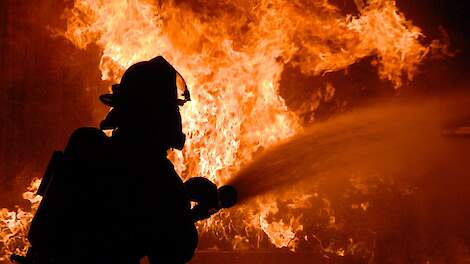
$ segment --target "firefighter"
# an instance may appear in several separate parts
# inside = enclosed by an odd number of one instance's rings
[[[128,68],[123,75],[120,83],[112,87],[113,93],[102,95],[100,101],[113,108],[101,123],[99,128],[78,128],[71,136],[64,151],[54,153],[39,190],[44,197],[32,222],[29,237],[31,247],[26,258],[15,257],[17,261],[25,263],[92,264],[136,264],[146,255],[151,263],[185,263],[190,260],[197,245],[198,237],[190,211],[190,201],[184,185],[167,156],[168,149],[182,149],[185,141],[179,108],[190,99],[189,92],[182,77],[162,56],[150,60],[137,63]],[[112,130],[112,136],[106,136],[101,130]]]

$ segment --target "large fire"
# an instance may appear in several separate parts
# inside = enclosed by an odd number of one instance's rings
[[[282,142],[304,130],[297,116],[289,110],[279,92],[279,79],[287,63],[299,67],[304,75],[315,75],[342,70],[366,57],[372,57],[380,78],[391,82],[397,90],[405,81],[413,79],[418,66],[432,50],[441,48],[439,42],[423,44],[423,33],[399,11],[394,0],[355,0],[358,13],[345,15],[333,4],[326,0],[310,1],[304,0],[290,1],[274,0],[252,1],[194,1],[190,4],[183,1],[113,0],[75,0],[74,5],[63,14],[68,26],[61,34],[79,48],[84,49],[89,45],[96,44],[102,49],[100,68],[103,80],[117,82],[125,69],[136,62],[162,55],[184,76],[192,95],[192,102],[181,108],[187,141],[184,151],[169,153],[182,179],[200,174],[220,184],[226,182],[260,151]],[[317,193],[303,193],[299,190],[297,196],[276,197],[267,195],[233,210],[221,213],[198,226],[202,236],[218,241],[217,248],[247,249],[265,247],[286,247],[294,251],[303,243],[315,240],[324,255],[370,254],[356,238],[336,238],[341,242],[325,241],[321,234],[305,234],[303,211],[307,208],[322,208],[318,218],[319,226],[331,229],[340,229],[341,225],[337,220],[328,200]],[[3,244],[4,259],[16,249],[18,253],[24,253],[26,228],[40,199],[32,195],[33,188],[26,194],[33,204],[32,212],[2,210],[0,221],[0,240]],[[357,192],[363,191],[366,184],[353,177],[349,180]],[[352,202],[352,208],[365,211],[370,207],[367,201]],[[334,96],[334,88],[330,85],[328,96]]]

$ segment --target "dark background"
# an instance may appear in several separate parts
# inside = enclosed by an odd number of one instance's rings
[[[108,84],[100,81],[100,72],[98,68],[100,51],[95,45],[83,50],[78,49],[61,37],[51,37],[53,28],[65,28],[65,23],[61,18],[62,10],[73,2],[68,1],[61,3],[49,0],[26,1],[22,0],[2,0],[0,4],[0,190],[0,207],[10,207],[19,202],[22,193],[32,177],[40,177],[50,155],[54,149],[62,149],[69,135],[75,128],[83,126],[97,126],[99,117],[106,113],[106,108],[98,103],[97,96],[106,91]],[[456,52],[455,57],[428,61],[414,82],[409,83],[401,90],[403,94],[441,93],[468,87],[469,62],[470,54],[468,50],[470,40],[468,22],[469,12],[468,1],[428,0],[398,0],[399,8],[418,26],[422,28],[427,37],[427,41],[434,39],[445,39],[440,27],[448,34],[451,45],[450,49]],[[326,118],[335,112],[343,101],[359,103],[384,95],[392,95],[396,93],[388,82],[378,80],[377,75],[372,73],[369,59],[351,66],[347,75],[343,72],[331,73],[323,77],[306,77],[301,75],[297,69],[288,67],[281,82],[281,92],[289,89],[289,84],[295,82],[306,83],[301,87],[314,87],[323,85],[327,81],[332,83],[338,88],[336,101],[322,106],[314,118]],[[299,96],[315,92],[308,88],[303,88],[292,95],[282,93],[290,107],[296,111],[299,107]],[[334,1],[347,12],[354,12],[354,6],[351,0]],[[312,113],[304,113],[306,122],[311,119]]]
[[[58,5],[58,1],[8,1],[1,2],[0,11],[1,24],[0,29],[0,184],[1,197],[0,207],[11,206],[21,199],[21,194],[32,177],[41,177],[37,173],[43,171],[53,150],[63,148],[68,136],[77,127],[94,125],[98,122],[92,118],[100,111],[104,113],[106,109],[94,103],[100,91],[104,91],[106,87],[95,87],[101,78],[98,68],[100,54],[96,47],[91,47],[85,51],[78,49],[61,37],[52,37],[52,28],[65,27],[60,17],[65,5]]]

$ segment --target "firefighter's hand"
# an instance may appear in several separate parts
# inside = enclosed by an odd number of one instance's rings
[[[212,215],[218,212],[219,210],[215,208],[211,209],[203,208],[199,206],[195,206],[195,207],[191,209],[191,215],[194,222],[201,221],[199,220],[204,220],[211,217],[211,215]]]

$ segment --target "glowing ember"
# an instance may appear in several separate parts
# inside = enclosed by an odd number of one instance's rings
[[[396,88],[402,85],[404,79],[412,79],[418,65],[437,43],[427,46],[421,43],[422,32],[398,11],[394,1],[386,0],[355,1],[360,12],[357,16],[349,15],[345,16],[333,5],[326,1],[198,1],[193,5],[171,2],[156,4],[143,0],[76,0],[73,7],[64,13],[69,25],[63,35],[82,50],[95,42],[103,51],[100,67],[103,79],[117,82],[125,69],[136,62],[162,55],[183,75],[191,91],[192,102],[183,107],[182,112],[187,141],[184,151],[170,154],[181,177],[203,175],[220,184],[226,182],[260,150],[276,144],[302,131],[297,117],[289,111],[279,93],[279,80],[286,63],[299,66],[304,74],[315,75],[344,69],[365,57],[373,57],[380,78],[391,81]],[[303,229],[301,217],[294,210],[313,206],[291,197],[278,197],[249,204],[237,210],[214,217],[200,226],[201,232],[211,232],[232,242],[232,248],[238,248],[242,242],[256,248],[266,235],[274,246],[295,249],[297,236]],[[25,242],[26,227],[34,212],[34,208],[30,213],[2,211],[0,239],[4,242],[4,255],[10,254],[15,241]],[[329,211],[329,201],[317,195],[315,199],[325,211],[320,218],[326,218],[328,228],[338,228],[333,211]],[[343,246],[321,246],[324,251],[339,255],[353,254],[357,244],[349,242]],[[291,204],[289,213],[273,217],[278,214],[278,205]],[[242,226],[228,228],[228,222],[241,218]],[[334,96],[335,88],[329,84],[326,96],[329,100]],[[366,201],[359,201],[355,207],[365,210],[370,206]],[[38,199],[30,194],[26,198],[37,204]]]

